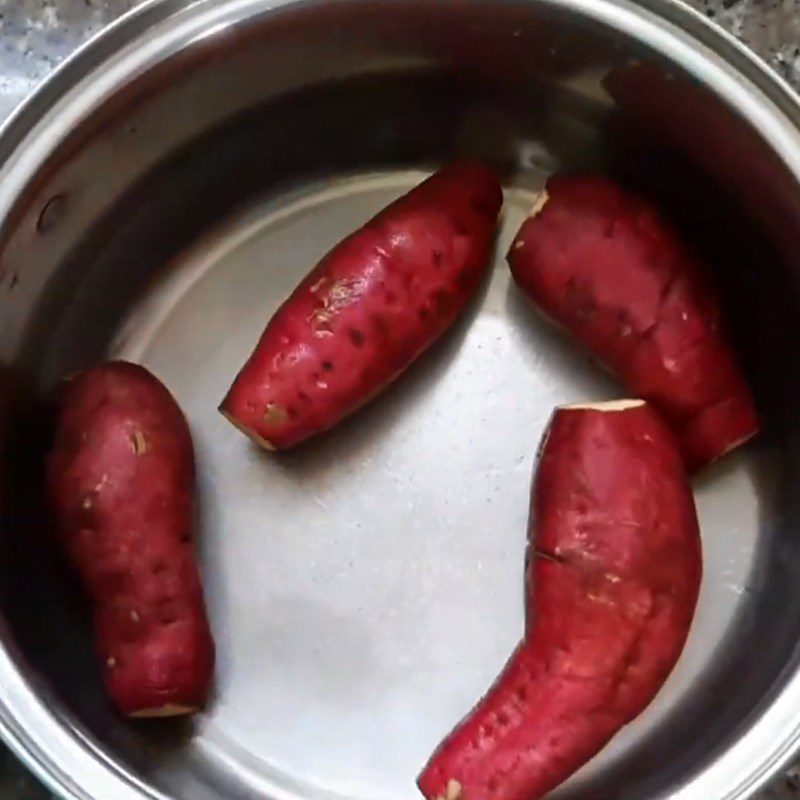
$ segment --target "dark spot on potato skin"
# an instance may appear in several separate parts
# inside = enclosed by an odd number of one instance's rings
[[[354,346],[359,348],[363,347],[365,339],[363,332],[355,328],[348,328],[347,334]]]
[[[432,262],[435,267],[441,267],[442,263],[443,255],[442,251],[436,249],[432,250]]]
[[[331,372],[334,370],[334,366],[332,362],[330,361],[326,360],[322,362],[322,367],[324,371]]]
[[[430,317],[430,312],[426,306],[421,306],[418,310],[418,317],[422,322],[427,321]]]
[[[297,419],[299,415],[297,408],[293,406],[289,406],[287,409],[288,417],[293,420]]]

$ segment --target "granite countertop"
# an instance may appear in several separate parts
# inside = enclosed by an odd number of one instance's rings
[[[125,12],[138,5],[141,0],[0,0],[0,120],[5,118],[13,109],[52,69],[81,43]],[[691,4],[748,45],[800,92],[800,0],[690,0]],[[50,796],[0,744],[0,797],[4,800],[52,800]],[[760,794],[756,800],[800,800],[800,761],[770,788]]]

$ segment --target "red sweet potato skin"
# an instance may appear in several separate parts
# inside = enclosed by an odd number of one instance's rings
[[[618,730],[642,712],[662,686],[681,653],[695,609],[702,572],[700,541],[693,499],[685,477],[682,459],[669,432],[653,409],[643,404],[617,412],[567,408],[556,411],[541,453],[531,504],[526,635],[493,687],[472,712],[439,747],[418,780],[426,798],[458,796],[462,800],[535,800],[553,789],[602,749]]]
[[[75,375],[64,384],[55,439],[47,464],[48,492],[60,538],[93,603],[95,637],[109,695],[120,713],[133,716],[165,716],[189,712],[203,705],[211,685],[214,653],[192,541],[195,474],[193,447],[188,424],[168,390],[143,367],[123,362],[108,362]]]
[[[721,330],[719,304],[704,275],[704,267],[687,250],[666,220],[646,201],[628,193],[609,180],[596,177],[556,177],[548,180],[546,202],[521,228],[507,256],[516,284],[546,315],[564,327],[616,373],[631,393],[646,399],[662,413],[679,438],[689,470],[697,470],[756,434],[759,426],[752,395]]]
[[[462,162],[443,169],[388,207],[329,252],[272,317],[254,351],[238,375],[219,410],[257,442],[270,449],[285,449],[337,423],[384,388],[449,326],[477,290],[485,274],[493,242],[496,220],[503,200],[498,178],[479,163]]]

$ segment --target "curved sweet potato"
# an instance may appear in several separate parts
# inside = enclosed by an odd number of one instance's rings
[[[607,179],[591,177],[556,177],[548,181],[546,192],[520,230],[507,256],[516,283],[549,317],[569,331],[615,372],[630,391],[652,403],[665,417],[679,439],[689,469],[695,471],[758,433],[758,423],[751,392],[721,331],[719,306],[713,291],[704,279],[703,268],[689,253],[670,226],[648,202],[627,193]]]
[[[489,260],[497,216],[503,201],[497,177],[479,163],[461,163],[443,169],[398,200],[334,248],[303,281],[271,319],[258,344],[220,406],[221,413],[254,440],[268,449],[284,449],[329,428],[370,399],[402,372],[429,345],[452,323],[481,284]]]
[[[95,637],[109,694],[119,712],[132,717],[171,716],[193,712],[205,702],[212,678],[214,653],[192,541],[194,480],[195,474],[193,448],[187,421],[166,388],[143,367],[123,362],[110,362],[77,374],[65,383],[55,441],[47,463],[48,491],[64,547],[93,601]]]
[[[663,684],[681,653],[693,616],[701,578],[701,550],[694,502],[674,440],[655,412],[641,401],[619,401],[591,407],[568,407],[557,410],[545,436],[532,495],[527,595],[528,617],[526,635],[492,689],[437,750],[418,780],[425,797],[470,800],[536,800],[554,788],[603,748],[613,735],[646,707]]]

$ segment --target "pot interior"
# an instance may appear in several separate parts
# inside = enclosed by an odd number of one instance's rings
[[[652,707],[553,797],[560,800],[666,798],[714,769],[715,760],[757,721],[796,669],[800,621],[800,538],[797,533],[799,300],[794,241],[799,196],[794,176],[747,117],[649,45],[571,8],[540,3],[384,2],[291,3],[249,14],[163,53],[70,123],[68,108],[51,121],[51,145],[30,177],[19,187],[1,233],[0,350],[5,371],[6,504],[0,599],[15,663],[50,707],[148,790],[190,800],[284,797],[383,800],[415,797],[413,778],[436,743],[485,691],[522,632],[522,581],[529,482],[536,445],[554,405],[622,393],[585,355],[538,319],[510,283],[503,253],[549,173],[599,169],[657,198],[711,264],[725,301],[730,331],[755,390],[766,428],[759,441],[696,479],[706,570],[698,614],[683,659]],[[109,711],[92,651],[89,611],[54,546],[39,483],[50,432],[49,392],[60,376],[109,356],[131,358],[151,368],[175,394],[192,424],[200,473],[198,544],[219,653],[216,695],[206,712],[190,722],[129,725]],[[258,453],[215,409],[265,322],[302,275],[336,242],[440,164],[460,156],[482,157],[505,175],[506,204],[492,278],[464,320],[379,399],[334,432],[280,458]]]

